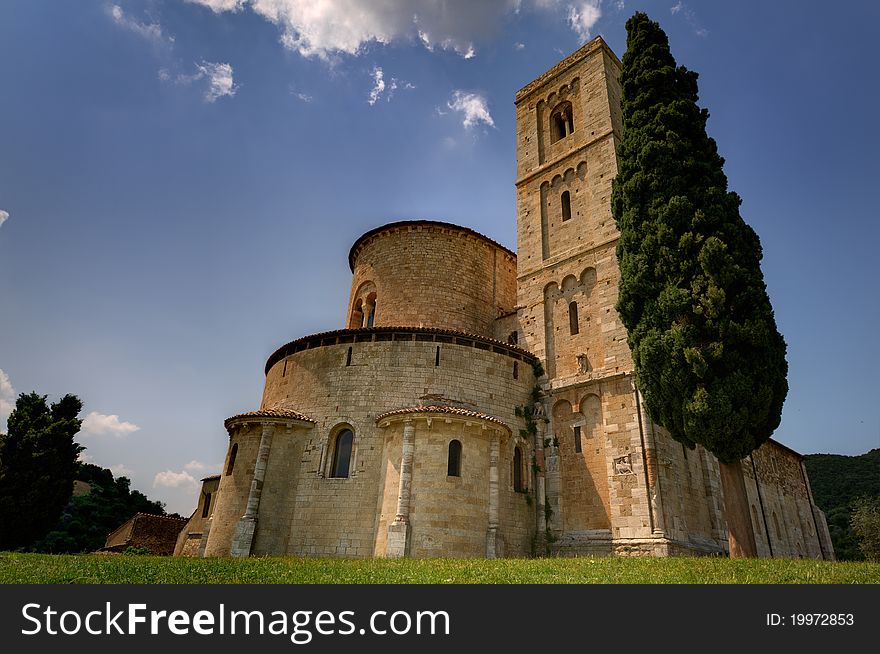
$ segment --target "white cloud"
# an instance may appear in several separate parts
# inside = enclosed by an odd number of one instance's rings
[[[190,75],[180,74],[173,80],[178,84],[188,85],[203,80],[207,81],[207,86],[203,96],[205,101],[213,103],[218,99],[224,97],[234,97],[239,87],[234,83],[233,68],[229,63],[218,63],[204,61],[200,64],[196,64],[196,72]],[[166,69],[159,69],[159,80],[166,81],[171,79],[170,72]]]
[[[327,60],[339,54],[358,55],[370,44],[388,44],[394,41],[419,41],[429,49],[439,48],[456,52],[465,59],[476,56],[475,43],[497,32],[507,15],[518,13],[524,0],[383,0],[188,0],[193,3],[208,7],[216,13],[229,11],[234,12],[247,8],[279,28],[284,46],[306,57],[317,57]],[[598,11],[599,0],[592,2],[581,0],[571,5],[577,8],[579,26],[585,25],[592,14],[583,10],[583,6]],[[541,11],[558,11],[562,0],[525,0],[529,6]]]
[[[375,67],[372,73],[374,84],[370,92],[368,102],[371,106],[375,104],[385,89],[384,74],[382,69],[378,67]]]
[[[693,10],[692,10],[681,0],[679,0],[676,4],[671,7],[669,12],[673,15],[681,14],[697,36],[704,38],[708,36],[709,32],[702,25]]]
[[[489,111],[487,101],[485,97],[476,93],[467,92],[460,90],[455,90],[447,106],[450,110],[461,113],[463,117],[463,126],[468,129],[482,123],[490,127],[494,127],[494,121]]]
[[[213,466],[197,460],[193,460],[188,463],[184,465],[184,470],[193,473],[202,473],[210,469],[217,469],[220,467],[219,465]]]
[[[204,62],[197,66],[202,76],[207,76],[209,82],[209,86],[204,95],[206,101],[213,102],[219,98],[226,96],[233,97],[236,92],[238,87],[234,84],[233,75],[233,70],[230,64],[226,63],[220,63]]]
[[[0,368],[0,431],[5,432],[7,427],[6,422],[15,405],[17,395],[12,385],[8,375]]]
[[[155,475],[153,483],[153,487],[182,488],[198,488],[198,483],[194,477],[187,471],[175,472],[170,470],[166,470]]]
[[[0,226],[2,226],[9,217],[10,214],[6,211],[4,210],[0,210]]]
[[[314,100],[313,96],[302,92],[295,93],[295,97],[301,101],[306,103],[310,103]]]
[[[141,22],[128,16],[119,5],[113,4],[106,8],[115,23],[115,24],[136,34],[148,40],[158,43],[167,41],[171,44],[174,40],[173,36],[164,35],[161,25],[157,22]]]
[[[569,6],[568,17],[568,21],[570,26],[578,35],[582,41],[586,41],[590,38],[592,29],[602,16],[601,5],[601,0],[582,0]]]
[[[373,85],[369,95],[368,104],[373,105],[380,99],[383,94],[387,91],[385,97],[389,103],[397,89],[409,90],[416,89],[415,85],[407,81],[398,79],[392,77],[386,84],[384,76],[384,72],[380,67],[375,66],[371,74],[373,81]]]
[[[522,50],[526,47],[524,43],[520,42],[516,42],[514,45],[514,49],[518,51]]]
[[[141,430],[139,426],[129,422],[120,421],[118,415],[107,415],[92,411],[87,415],[82,424],[82,432],[93,435],[103,435],[107,434],[118,437],[122,437],[136,431]]]
[[[95,464],[96,462],[93,456],[85,450],[79,452],[78,461],[85,463]]]
[[[119,463],[108,467],[115,477],[121,477],[123,476],[131,478],[135,471],[131,469],[126,466],[124,463]]]

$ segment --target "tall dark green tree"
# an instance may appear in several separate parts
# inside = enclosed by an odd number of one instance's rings
[[[47,405],[46,397],[33,393],[18,396],[15,408],[9,416],[7,433],[0,436],[0,550],[28,547],[55,526],[63,509],[70,498],[77,467],[77,456],[83,448],[73,440],[82,423],[77,417],[82,408],[82,402],[75,395],[67,395],[51,406]]]
[[[697,74],[674,62],[665,32],[644,13],[636,13],[627,21],[627,46],[621,75],[623,126],[618,175],[613,186],[612,208],[620,233],[617,251],[621,273],[617,309],[628,332],[639,387],[650,417],[686,446],[703,445],[720,460],[732,556],[755,556],[755,547],[739,461],[767,440],[778,425],[788,388],[785,343],[776,325],[760,267],[762,252],[759,238],[739,215],[740,197],[729,189],[715,141],[706,134],[708,111],[698,106]]]

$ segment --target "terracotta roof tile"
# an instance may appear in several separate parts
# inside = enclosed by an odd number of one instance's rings
[[[229,417],[224,421],[224,425],[228,425],[231,421],[243,418],[255,417],[256,418],[262,417],[281,418],[295,419],[315,423],[316,421],[294,410],[281,407],[271,407],[265,409],[239,414]]]
[[[383,419],[394,415],[398,415],[418,413],[436,413],[449,414],[473,418],[495,423],[509,428],[507,424],[495,417],[487,414],[459,407],[444,405],[431,405],[427,406],[417,406],[398,409],[382,413],[376,419],[377,423]]]

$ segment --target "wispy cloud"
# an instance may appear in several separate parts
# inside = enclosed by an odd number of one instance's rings
[[[467,60],[476,56],[476,44],[496,33],[506,16],[519,13],[523,4],[534,10],[564,15],[570,26],[581,38],[586,39],[601,14],[601,0],[481,0],[477,2],[458,0],[397,0],[393,2],[368,0],[187,0],[211,9],[214,13],[237,12],[247,8],[278,27],[281,33],[280,40],[285,47],[303,56],[332,60],[340,54],[356,56],[366,51],[371,44],[387,44],[397,41],[419,42],[431,51],[436,48],[454,52]]]
[[[175,37],[165,34],[161,26],[158,22],[145,22],[139,21],[126,14],[124,10],[119,5],[113,4],[107,7],[107,11],[112,18],[115,24],[122,28],[132,32],[148,40],[158,43],[173,43]]]
[[[386,100],[390,102],[394,95],[396,90],[400,89],[407,90],[416,89],[415,85],[407,81],[398,79],[393,77],[386,83],[384,73],[381,67],[376,66],[371,73],[371,77],[373,81],[373,85],[369,93],[368,104],[373,105],[384,95]]]
[[[119,463],[108,467],[114,475],[114,476],[119,477],[130,477],[134,474],[134,470],[133,470],[122,463]]]
[[[179,488],[198,488],[198,481],[187,471],[175,472],[169,469],[165,471],[157,473],[154,478],[153,487]]]
[[[119,420],[119,416],[114,414],[110,415],[103,414],[93,411],[86,416],[82,424],[82,432],[86,434],[95,435],[110,435],[116,437],[123,437],[141,429],[138,425],[128,422]]]
[[[703,27],[696,15],[682,0],[680,0],[670,8],[671,15],[681,14],[697,36],[704,38],[708,36],[708,30]]]
[[[15,405],[17,395],[8,375],[8,374],[0,368],[0,431],[5,432],[7,427],[7,420]]]
[[[209,464],[197,460],[193,460],[183,466],[184,470],[195,475],[198,474],[203,474],[214,471],[215,472],[221,469],[221,464]]]
[[[590,38],[592,30],[595,25],[602,16],[601,5],[601,0],[582,0],[569,5],[568,20],[570,26],[577,34],[582,41],[586,41]]]
[[[10,215],[7,211],[3,210],[0,210],[0,226],[2,226],[8,219]]]
[[[520,42],[516,42],[514,45],[514,49],[518,51],[522,50],[526,47],[524,43]]]
[[[378,67],[375,67],[372,72],[372,76],[374,83],[369,95],[368,103],[372,106],[376,103],[381,95],[385,91],[384,73],[382,69]]]
[[[489,111],[487,99],[481,94],[459,90],[455,90],[447,105],[450,110],[461,114],[463,126],[468,129],[481,124],[491,127],[495,126],[494,121]]]
[[[230,64],[204,61],[196,65],[196,72],[191,74],[179,74],[173,79],[176,84],[187,85],[204,81],[205,89],[203,96],[206,102],[212,103],[223,97],[234,97],[239,88],[234,81],[234,71]],[[167,82],[173,78],[169,70],[163,68],[158,71],[159,79]]]

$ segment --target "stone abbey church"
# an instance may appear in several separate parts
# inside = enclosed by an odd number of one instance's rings
[[[270,354],[260,409],[227,418],[228,448],[222,474],[204,479],[198,507],[178,540],[176,554],[207,556],[285,555],[345,557],[519,557],[548,552],[555,555],[632,555],[725,554],[728,547],[718,463],[704,448],[685,449],[647,416],[635,384],[627,334],[615,311],[619,273],[615,253],[618,232],[609,206],[621,128],[619,60],[601,38],[596,38],[520,90],[515,97],[517,133],[517,253],[468,228],[429,220],[394,222],[366,232],[351,247],[348,260],[353,274],[345,328],[297,338]],[[742,462],[759,556],[834,558],[825,518],[814,503],[801,455],[771,440]]]

